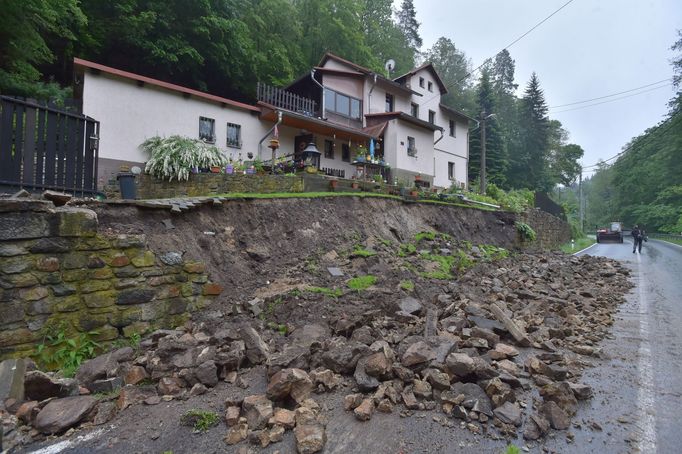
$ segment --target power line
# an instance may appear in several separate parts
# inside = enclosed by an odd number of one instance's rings
[[[608,100],[603,101],[596,103],[578,107],[551,112],[549,113],[553,115],[555,114],[579,110],[604,104],[624,99],[657,90],[661,88],[665,88],[674,85],[671,83],[639,92]]]
[[[635,91],[665,82],[672,81],[671,77],[653,83],[615,93],[598,97],[585,100],[560,105],[552,106],[548,107],[548,109],[560,108],[589,102],[607,98]]]

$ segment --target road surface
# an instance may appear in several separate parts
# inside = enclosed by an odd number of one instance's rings
[[[676,453],[682,450],[682,247],[661,241],[651,240],[643,245],[642,253],[632,253],[632,242],[627,236],[624,244],[598,244],[581,253],[608,257],[626,262],[632,268],[635,287],[628,297],[628,303],[621,307],[612,333],[614,338],[605,341],[604,350],[611,355],[608,362],[586,373],[601,390],[601,394],[605,399],[603,406],[606,413],[611,412],[617,424],[629,429],[626,439],[626,445],[615,444],[607,452],[637,451],[645,453]]]

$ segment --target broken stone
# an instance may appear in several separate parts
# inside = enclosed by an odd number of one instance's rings
[[[435,369],[431,369],[426,374],[426,378],[434,389],[441,390],[446,390],[450,388],[450,378],[448,374]]]
[[[411,387],[408,387],[400,394],[407,409],[414,410],[419,409],[419,404],[415,396]]]
[[[38,413],[34,425],[37,430],[44,434],[58,434],[76,425],[88,416],[98,403],[97,399],[91,396],[75,396],[52,400]]]
[[[375,408],[373,399],[364,399],[361,404],[354,409],[354,415],[358,420],[365,421],[369,420],[374,412]]]
[[[327,390],[332,390],[338,386],[340,382],[340,378],[336,375],[331,370],[327,369],[321,370],[315,370],[310,372],[309,376],[313,382],[314,385],[322,385]]]
[[[382,413],[392,413],[393,411],[393,404],[390,399],[382,399],[377,406],[377,411],[381,412]]]
[[[543,404],[540,410],[543,415],[549,420],[551,427],[557,430],[564,430],[570,428],[570,419],[567,413],[561,408],[553,401],[548,401]]]
[[[320,451],[323,449],[326,442],[326,435],[324,427],[320,424],[313,424],[297,425],[294,430],[297,446],[297,450],[299,454],[312,454]]]
[[[42,195],[45,199],[52,201],[54,205],[58,207],[65,205],[70,201],[72,197],[70,194],[62,193],[50,190],[45,190]]]
[[[363,395],[358,393],[359,394],[355,394],[347,395],[344,398],[344,408],[346,411],[353,410],[362,403],[363,399]]]
[[[424,399],[430,399],[432,396],[432,387],[427,381],[415,379],[413,383],[413,392],[415,396]]]
[[[201,383],[195,383],[192,387],[189,392],[190,396],[197,396],[205,394],[208,390],[206,386]]]
[[[463,394],[465,397],[461,404],[466,408],[473,410],[491,417],[493,416],[492,409],[492,405],[490,400],[483,389],[478,385],[474,383],[466,383],[458,382],[453,384],[451,388],[454,395]]]
[[[422,311],[423,307],[421,303],[413,297],[408,296],[401,299],[398,304],[399,311],[406,314],[417,315]]]
[[[224,441],[229,445],[233,445],[239,443],[247,438],[248,434],[249,427],[245,419],[241,418],[237,424],[229,428],[227,435],[224,437]]]
[[[431,346],[427,343],[423,341],[419,341],[412,344],[405,352],[402,356],[401,361],[402,365],[409,367],[415,367],[431,361],[437,357]]]
[[[119,410],[123,410],[129,406],[146,400],[153,397],[157,397],[156,389],[153,385],[147,386],[139,386],[127,385],[121,388],[117,402],[117,406]]]
[[[576,399],[581,400],[586,400],[592,397],[592,389],[589,385],[576,383],[570,383],[569,381],[569,385]]]
[[[145,368],[141,366],[130,366],[126,371],[123,378],[125,384],[135,385],[141,382],[149,377],[149,376]]]
[[[174,377],[162,377],[158,383],[158,390],[161,395],[179,395],[183,390],[184,386],[184,382],[180,378]]]
[[[365,372],[370,376],[379,378],[386,377],[390,373],[392,365],[391,361],[387,357],[383,352],[378,352],[373,354],[366,358],[365,365]]]
[[[291,429],[296,425],[295,416],[295,412],[285,409],[277,409],[274,414],[270,421],[270,424],[283,427],[285,429]]]
[[[359,389],[364,392],[369,392],[375,390],[380,384],[377,378],[371,376],[366,373],[366,365],[368,358],[366,357],[360,359],[357,363],[356,368],[354,374],[354,378],[357,384]]]
[[[0,362],[0,403],[1,403],[10,398],[20,401],[24,400],[25,394],[24,382],[26,370],[26,361],[23,359],[8,359]]]
[[[283,400],[290,396],[294,400],[299,403],[308,398],[313,388],[313,383],[307,373],[300,369],[292,368],[282,370],[273,375],[269,381],[266,394],[270,399],[277,400]]]
[[[76,379],[83,385],[87,386],[95,380],[109,378],[117,376],[119,366],[119,362],[132,360],[134,352],[131,347],[124,347],[86,361],[80,366],[76,373]]]
[[[204,385],[210,387],[217,385],[218,381],[218,372],[216,364],[213,360],[209,360],[202,363],[196,368],[195,373],[196,378]]]
[[[517,427],[520,426],[522,421],[521,416],[521,411],[518,405],[514,403],[507,401],[502,405],[494,409],[493,412],[494,416],[495,416],[503,422],[507,424],[512,424]]]
[[[34,370],[27,372],[24,377],[24,392],[27,399],[40,401],[54,397],[62,397],[77,396],[79,393],[79,386],[77,381],[72,379],[60,379],[54,378],[41,371]]]
[[[494,378],[490,380],[485,389],[486,393],[490,398],[494,407],[498,407],[502,405],[506,402],[515,402],[516,397],[510,385],[501,381],[499,378]]]
[[[270,351],[268,347],[256,330],[248,326],[240,328],[240,333],[246,348],[246,356],[250,363],[255,365],[264,362],[268,359]]]
[[[38,401],[29,401],[21,404],[15,414],[21,421],[27,424],[31,425],[40,410],[39,403]]]
[[[536,440],[544,436],[549,432],[550,424],[543,416],[536,414],[530,415],[530,417],[525,427],[523,435],[524,439],[531,440]]]
[[[253,395],[245,398],[242,404],[242,408],[244,412],[249,428],[253,430],[263,429],[267,424],[269,420],[273,415],[273,409],[272,402],[264,395]]]
[[[115,391],[123,386],[123,380],[119,377],[114,377],[106,379],[96,380],[89,384],[87,388],[90,392],[94,394],[101,393],[109,393]]]
[[[235,426],[239,422],[241,410],[240,406],[229,406],[226,411],[225,418],[227,426],[230,427]]]
[[[492,303],[489,307],[491,311],[497,320],[501,322],[509,332],[520,345],[524,347],[529,347],[531,343],[525,332],[510,318],[508,317],[496,303]]]
[[[544,386],[540,389],[540,394],[545,402],[550,401],[554,402],[570,416],[575,414],[577,407],[577,400],[568,382],[560,382],[558,383],[551,383]]]
[[[449,372],[460,377],[465,377],[473,373],[475,369],[475,364],[473,359],[469,355],[462,353],[452,353],[446,357],[446,366]]]

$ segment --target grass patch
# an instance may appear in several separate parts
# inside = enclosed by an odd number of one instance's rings
[[[560,250],[565,253],[570,254],[577,252],[591,245],[596,243],[596,239],[586,237],[575,240],[575,243],[573,244],[570,242],[564,244],[560,246]]]
[[[413,255],[416,251],[416,247],[414,244],[410,243],[405,243],[401,244],[398,252],[398,256],[401,257],[405,257],[409,255]]]
[[[428,260],[439,264],[439,269],[435,271],[419,273],[422,277],[439,280],[446,280],[453,279],[452,270],[454,268],[461,272],[469,268],[474,265],[475,261],[468,257],[464,251],[458,250],[453,255],[447,256],[426,253],[421,255],[422,259]]]
[[[375,284],[377,280],[376,276],[369,275],[365,275],[350,279],[347,284],[350,289],[360,291],[364,290]]]
[[[332,289],[325,287],[316,287],[307,287],[306,290],[312,293],[322,294],[322,295],[334,298],[340,298],[343,294],[343,290],[336,288]]]
[[[400,288],[406,291],[413,291],[415,287],[415,283],[410,280],[404,280],[400,282]]]
[[[378,239],[378,240],[383,246],[388,247],[392,246],[392,242],[389,240],[381,238]]]
[[[419,242],[423,240],[427,240],[431,241],[435,240],[437,236],[437,232],[420,232],[415,235],[415,242],[419,243]]]
[[[505,258],[509,256],[509,251],[503,248],[492,245],[487,245],[483,244],[478,246],[482,253],[484,261],[491,261],[500,260]]]
[[[213,412],[192,409],[182,415],[181,422],[183,425],[190,426],[197,432],[205,432],[212,427],[217,425],[219,422],[219,416]]]
[[[376,255],[376,252],[368,250],[361,248],[357,248],[351,253],[351,257],[360,257],[367,258]]]
[[[279,324],[272,322],[267,323],[268,328],[269,328],[280,333],[282,335],[286,336],[288,333],[288,326],[284,324]]]

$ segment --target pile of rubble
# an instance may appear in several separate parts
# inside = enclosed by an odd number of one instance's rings
[[[381,304],[367,297],[363,310],[300,326],[293,324],[286,334],[265,328],[265,322],[259,318],[228,317],[213,325],[190,323],[182,329],[157,331],[143,339],[138,349],[121,348],[83,363],[74,379],[64,379],[35,370],[29,361],[25,374],[20,366],[25,394],[20,400],[6,399],[2,413],[6,437],[16,442],[45,435],[60,434],[81,424],[104,424],[132,404],[155,405],[164,400],[192,398],[223,382],[247,388],[241,376],[244,369],[261,364],[268,373],[267,393],[225,400],[226,443],[232,445],[246,440],[262,447],[282,440],[287,430],[292,430],[300,453],[319,452],[326,443],[325,426],[329,412],[311,397],[316,393],[331,392],[344,393],[344,408],[361,421],[369,421],[375,412],[396,413],[405,418],[422,411],[437,411],[440,424],[456,426],[493,437],[515,437],[518,430],[526,440],[537,440],[553,430],[567,430],[578,408],[578,401],[591,398],[591,387],[579,382],[586,356],[599,356],[599,342],[613,322],[613,313],[629,287],[626,269],[615,261],[585,256],[580,258],[551,253],[521,255],[473,267],[428,300],[402,293],[378,292],[392,304]],[[11,427],[18,420],[26,426]],[[343,296],[335,305],[344,305]]]

